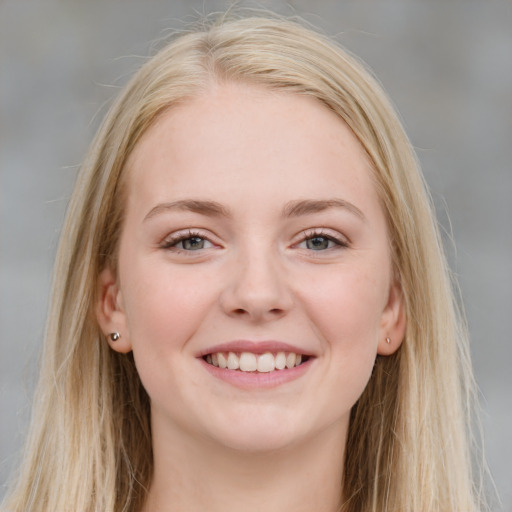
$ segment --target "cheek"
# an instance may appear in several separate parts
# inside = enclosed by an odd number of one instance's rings
[[[152,266],[146,264],[143,269],[134,264],[126,274],[127,279],[123,284],[126,320],[136,366],[143,385],[151,398],[153,406],[157,408],[167,403],[171,391],[177,403],[183,400],[181,383],[187,380],[190,388],[196,386],[192,375],[188,374],[186,370],[193,348],[188,342],[195,335],[211,306],[215,292],[208,286],[208,282],[197,272],[174,272],[169,264],[156,264]]]
[[[135,264],[130,267],[132,271],[126,272],[127,281],[123,283],[124,302],[127,324],[134,351],[151,346],[154,350],[153,354],[155,358],[161,357],[171,348],[175,350],[183,348],[199,326],[205,312],[210,306],[215,292],[208,280],[198,272],[191,269],[178,272],[167,262],[158,261],[156,263],[146,262],[145,266]]]
[[[347,268],[336,271],[322,279],[317,279],[311,293],[302,295],[308,316],[323,339],[325,348],[336,370],[333,374],[344,380],[345,385],[352,382],[361,392],[371,373],[376,356],[380,332],[380,325],[387,294],[387,281],[385,272],[380,278],[373,272]]]
[[[386,280],[377,278],[372,273],[368,273],[363,270],[345,268],[340,270],[336,269],[322,277],[315,279],[309,293],[301,293],[303,302],[307,304],[311,317],[315,318],[326,334],[327,341],[338,341],[349,344],[369,337],[375,341],[379,328],[382,313],[384,308],[386,292]]]

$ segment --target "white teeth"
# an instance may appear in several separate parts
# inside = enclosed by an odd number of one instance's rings
[[[206,355],[206,362],[223,369],[236,370],[247,372],[253,372],[268,373],[277,370],[283,370],[286,368],[290,369],[302,363],[302,354],[279,352],[276,354],[269,352],[259,355],[249,352],[243,352],[238,355],[233,352],[225,353],[219,352]]]
[[[294,367],[296,363],[296,357],[297,357],[295,353],[289,353],[286,359],[286,367],[289,369]]]
[[[218,366],[223,369],[227,368],[227,360],[224,354],[222,353],[218,353],[217,356],[218,362]]]
[[[278,352],[275,358],[275,368],[279,370],[283,370],[286,366],[286,354],[283,352]]]
[[[275,359],[272,353],[266,353],[261,355],[257,359],[257,368],[258,372],[262,372],[267,373],[275,370]]]
[[[247,372],[256,371],[258,367],[258,363],[257,360],[256,355],[252,353],[245,352],[240,355],[240,370]]]
[[[235,370],[239,369],[239,358],[233,352],[229,352],[227,362],[227,368],[231,370]]]

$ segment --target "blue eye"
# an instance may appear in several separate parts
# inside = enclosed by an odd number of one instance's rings
[[[180,249],[188,251],[196,251],[208,248],[213,247],[213,244],[204,238],[197,236],[192,236],[173,242],[171,246]]]
[[[170,250],[174,250],[191,252],[206,249],[213,247],[213,243],[198,234],[189,232],[187,233],[180,233],[170,236],[170,238],[163,243],[162,248]]]
[[[193,236],[182,240],[175,245],[181,244],[182,248],[185,250],[193,251],[197,250],[204,249],[209,242],[203,238],[197,236]],[[211,242],[210,245],[211,247]]]
[[[324,233],[323,231],[313,231],[307,232],[307,231],[303,233],[303,240],[296,246],[300,248],[319,252],[348,246],[347,242],[343,238],[339,238],[333,235]]]
[[[308,249],[318,251],[328,249],[336,245],[334,241],[324,236],[315,236],[305,240],[307,250]]]

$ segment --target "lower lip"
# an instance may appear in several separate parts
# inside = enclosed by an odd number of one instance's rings
[[[199,359],[204,368],[212,375],[218,379],[240,388],[249,390],[252,389],[265,389],[277,387],[297,379],[304,375],[310,368],[315,358],[310,357],[309,359],[300,365],[290,369],[276,370],[269,372],[245,372],[238,370],[232,370],[219,368],[208,363],[203,359]]]

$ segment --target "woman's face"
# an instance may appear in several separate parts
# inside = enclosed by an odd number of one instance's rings
[[[120,331],[121,339],[111,345],[120,352],[133,351],[140,378],[151,399],[153,431],[192,437],[242,450],[265,451],[296,444],[328,431],[346,432],[350,411],[368,382],[377,352],[386,355],[396,350],[403,336],[404,322],[399,288],[393,281],[386,221],[371,178],[370,164],[356,138],[342,121],[315,100],[242,85],[218,85],[203,95],[165,113],[141,139],[127,163],[128,193],[124,226],[121,235],[117,278],[107,270],[102,274],[103,296],[98,315],[105,332]]]

